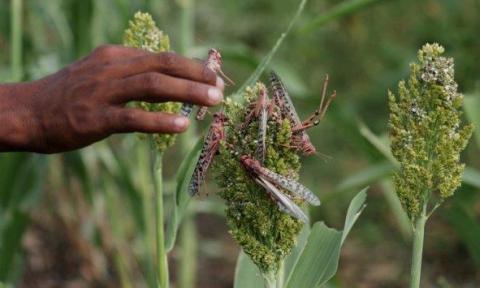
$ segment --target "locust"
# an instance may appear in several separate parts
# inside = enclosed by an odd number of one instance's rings
[[[240,129],[243,129],[249,125],[253,118],[257,118],[259,123],[258,132],[258,145],[255,154],[258,160],[263,163],[265,159],[266,145],[267,121],[273,110],[273,103],[269,100],[267,88],[262,85],[259,90],[258,98],[255,102],[251,103],[250,111],[245,118],[244,124],[243,122]]]
[[[309,137],[306,131],[309,128],[318,125],[325,115],[326,112],[331,103],[336,98],[336,90],[326,100],[326,95],[329,78],[327,74],[323,85],[320,104],[313,114],[303,121],[301,121],[296,111],[292,101],[280,77],[273,71],[270,76],[270,81],[271,89],[273,94],[272,98],[275,105],[279,107],[283,118],[289,119],[292,126],[292,146],[306,155],[311,155],[316,153],[316,150]]]
[[[215,155],[218,151],[220,143],[225,137],[225,124],[227,119],[223,112],[218,112],[213,115],[213,121],[205,137],[201,152],[193,173],[192,177],[190,181],[188,191],[191,196],[198,194],[199,189],[204,181],[209,167]]]
[[[263,187],[282,212],[286,213],[308,224],[309,220],[308,217],[296,203],[287,195],[281,192],[279,188],[285,189],[293,193],[295,197],[302,199],[316,206],[320,205],[320,201],[316,195],[305,186],[298,182],[276,173],[262,166],[259,161],[247,155],[242,155],[240,158],[240,162],[256,183]]]
[[[222,62],[222,58],[220,53],[215,49],[211,48],[208,53],[208,57],[205,63],[205,67],[213,71],[221,76],[225,80],[229,83],[233,85],[234,83],[230,78],[225,75],[221,68]],[[189,103],[183,103],[180,114],[185,117],[189,117],[192,112],[193,108],[193,104]],[[201,106],[197,112],[196,117],[197,120],[203,120],[209,108],[205,106]]]

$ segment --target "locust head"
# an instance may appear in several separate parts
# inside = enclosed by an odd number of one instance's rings
[[[213,122],[217,124],[224,124],[228,119],[224,113],[222,112],[218,112],[213,114]]]
[[[220,66],[222,62],[222,58],[220,53],[214,48],[210,48],[208,54],[208,61],[214,62],[218,64]]]
[[[248,172],[256,174],[255,172],[258,170],[258,167],[261,167],[260,163],[256,160],[247,155],[243,155],[240,157],[240,161],[241,163],[245,168]]]

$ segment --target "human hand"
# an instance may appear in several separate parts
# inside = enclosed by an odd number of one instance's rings
[[[187,129],[189,122],[187,118],[167,113],[157,112],[147,112],[139,109],[124,107],[130,101],[164,102],[171,101],[185,102],[205,106],[212,106],[220,103],[223,97],[224,82],[202,64],[172,53],[152,53],[137,49],[111,45],[100,47],[86,57],[68,66],[57,73],[40,80],[32,82],[0,86],[0,151],[28,151],[44,153],[63,152],[83,147],[107,137],[114,133],[140,132],[151,133],[180,133]]]

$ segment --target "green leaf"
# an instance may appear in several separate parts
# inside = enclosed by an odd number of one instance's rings
[[[235,287],[263,287],[263,283],[264,281],[258,268],[242,250],[238,256],[235,274]],[[293,270],[294,267],[304,249],[311,231],[310,227],[307,225],[305,225],[297,238],[297,244],[294,248],[289,256],[285,260],[284,265],[284,269],[285,281]]]
[[[47,168],[47,158],[43,155],[36,155],[21,153],[14,153],[10,154],[4,154],[0,160],[0,167],[2,172],[0,178],[0,196],[2,201],[0,207],[0,281],[8,280],[16,269],[15,260],[20,249],[23,235],[28,226],[29,220],[28,212],[35,203],[38,198],[45,179]]]
[[[307,243],[311,230],[310,226],[306,225],[305,224],[299,235],[297,238],[297,243],[296,245],[289,256],[285,259],[284,266],[285,271],[284,273],[285,277],[285,281],[288,280],[288,276],[292,273],[293,269]]]
[[[94,145],[96,146],[95,152],[100,162],[121,190],[121,191],[125,193],[128,199],[128,203],[132,210],[135,221],[141,231],[145,230],[146,223],[144,222],[142,196],[139,190],[135,185],[131,175],[130,166],[126,159],[121,155],[114,153],[113,149],[105,142],[100,142]]]
[[[475,93],[477,94],[469,95],[464,97],[464,105],[463,105],[467,118],[475,125],[476,129],[474,130],[474,134],[476,142],[478,147],[480,147],[480,93]]]
[[[304,249],[291,274],[287,283],[287,288],[300,287],[317,287],[324,283],[333,276],[331,272],[336,270],[342,239],[342,233],[334,229],[328,227],[322,222],[316,222],[313,227],[307,243]]]
[[[349,206],[346,217],[345,221],[344,228],[342,235],[342,245],[353,226],[366,206],[365,201],[367,196],[366,192],[368,188],[365,188],[357,194],[352,200]]]
[[[188,186],[199,157],[203,143],[203,138],[200,138],[197,142],[194,147],[183,160],[177,172],[177,186],[173,200],[173,210],[167,224],[165,244],[168,253],[174,246],[178,229],[191,197],[188,192]]]
[[[385,199],[390,207],[390,211],[395,217],[399,227],[399,229],[405,241],[410,241],[412,235],[411,222],[407,214],[403,209],[402,205],[395,191],[393,182],[391,178],[387,178],[380,181],[380,185],[382,188]]]
[[[445,216],[451,224],[451,227],[455,230],[466,247],[476,266],[480,268],[480,245],[478,245],[480,242],[480,223],[466,211],[464,207],[457,203],[453,202],[452,206],[446,210]]]
[[[289,33],[301,14],[304,9],[307,0],[302,0],[299,5],[296,12],[290,21],[285,31],[280,36],[277,40],[275,44],[266,56],[262,60],[256,69],[242,86],[237,91],[234,95],[240,96],[247,86],[252,86],[256,83],[260,76],[267,67],[286,37]]]
[[[243,251],[240,251],[237,261],[236,266],[235,273],[234,288],[264,288],[264,281],[258,268]]]
[[[364,123],[360,123],[359,126],[359,130],[362,136],[366,139],[381,153],[393,164],[396,166],[399,166],[399,164],[392,154],[391,151],[388,139],[387,137],[380,137],[374,134]]]
[[[93,203],[93,188],[91,178],[88,172],[89,172],[85,162],[82,156],[82,151],[73,151],[64,154],[64,159],[67,169],[71,170],[73,175],[75,175],[79,181],[79,182],[82,187],[82,191],[85,195],[86,199],[88,199],[89,203]]]
[[[326,12],[318,16],[312,21],[301,28],[301,33],[307,33],[312,32],[329,22],[349,15],[354,13],[378,2],[383,0],[352,0],[350,1],[342,1],[342,2]]]
[[[380,163],[369,166],[357,173],[350,176],[341,182],[335,189],[337,192],[350,191],[350,190],[369,185],[372,183],[391,175],[395,168],[389,161],[385,161]]]
[[[21,246],[21,240],[29,222],[29,219],[27,214],[15,209],[9,216],[8,224],[1,230],[0,239],[0,281],[4,281],[9,280],[8,277],[10,273],[14,267],[14,260],[17,253]],[[1,220],[4,221],[5,219]]]
[[[470,185],[478,189],[480,189],[480,171],[470,167],[466,167],[465,172],[464,170],[462,181],[463,179],[463,183]]]
[[[309,236],[308,241],[289,278],[286,286],[287,288],[304,287],[318,287],[324,284],[335,275],[337,270],[341,247],[346,237],[363,210],[365,206],[366,193],[367,187],[357,194],[351,202],[348,209],[343,232],[328,227],[322,222],[315,223]]]

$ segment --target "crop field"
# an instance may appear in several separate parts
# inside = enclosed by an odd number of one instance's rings
[[[0,5],[0,86],[41,79],[108,45],[121,45],[164,55],[170,51],[192,59],[217,73],[225,82],[224,102],[208,110],[187,104],[132,102],[127,106],[154,112],[170,112],[190,116],[190,128],[177,136],[166,134],[119,133],[80,149],[54,154],[3,151],[0,138],[0,288],[21,287],[90,287],[265,288],[480,287],[480,1],[476,0],[245,0],[241,1],[209,0],[1,0]],[[9,112],[0,104],[0,114]]]

